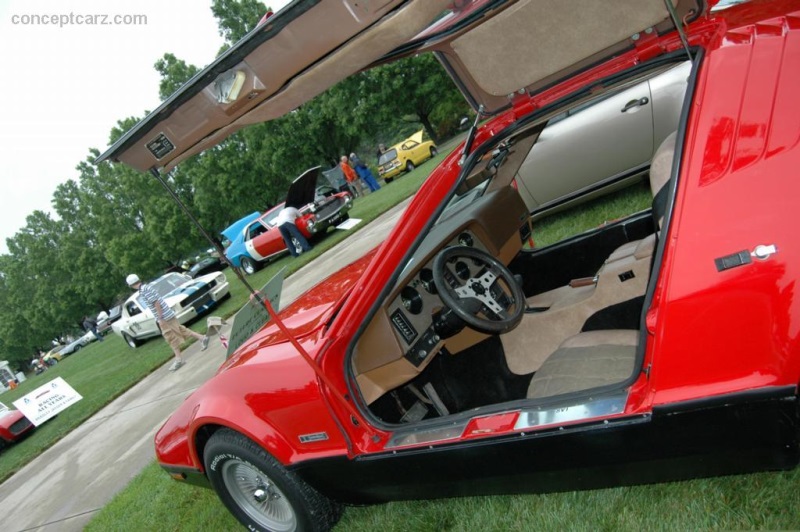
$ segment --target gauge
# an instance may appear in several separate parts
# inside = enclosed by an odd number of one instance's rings
[[[455,271],[457,276],[463,280],[467,280],[471,277],[471,273],[469,267],[465,262],[461,261],[457,261],[454,266]]]
[[[419,273],[419,277],[421,282],[428,293],[433,295],[437,294],[437,290],[433,281],[433,274],[431,270],[427,268],[423,268]]]
[[[423,303],[421,296],[418,291],[408,286],[402,289],[400,296],[403,306],[410,314],[418,314],[422,311]]]
[[[464,246],[471,247],[474,245],[474,241],[472,237],[469,233],[463,232],[465,233],[460,234],[458,238],[459,243]]]

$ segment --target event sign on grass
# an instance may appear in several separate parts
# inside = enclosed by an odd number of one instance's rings
[[[19,399],[13,402],[14,406],[31,421],[33,425],[37,426],[53,417],[82,398],[61,376],[41,386]]]
[[[230,357],[234,351],[270,320],[268,310],[255,299],[251,299],[235,314],[228,346],[227,356]],[[285,271],[284,267],[265,284],[260,291],[261,297],[267,299],[275,310],[279,310],[280,298]]]

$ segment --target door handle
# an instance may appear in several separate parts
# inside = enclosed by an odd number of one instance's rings
[[[622,114],[629,110],[633,108],[643,106],[649,104],[649,100],[647,97],[643,97],[637,100],[632,100],[627,103],[621,110]]]

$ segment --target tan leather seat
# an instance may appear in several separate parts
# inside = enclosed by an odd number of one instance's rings
[[[528,390],[527,398],[540,398],[579,392],[609,385],[621,384],[634,374],[639,337],[639,330],[599,330],[579,333],[564,340],[558,348],[546,358],[534,375]],[[613,251],[597,275],[602,278],[604,274],[632,264],[640,263],[646,259],[648,263],[654,251],[658,232],[663,224],[666,208],[667,184],[670,178],[676,143],[677,132],[673,132],[660,145],[651,163],[650,176],[651,191],[653,195],[653,209],[657,232],[644,239],[630,242]],[[557,306],[561,303],[557,301],[553,304]]]
[[[597,281],[604,273],[614,275],[628,269],[639,260],[649,271],[649,262],[655,250],[658,230],[663,222],[667,190],[665,186],[670,178],[675,148],[677,132],[673,132],[665,138],[657,150],[651,163],[650,174],[650,186],[653,197],[653,205],[654,217],[658,226],[657,232],[639,240],[631,241],[617,248],[611,253],[595,276],[595,283],[565,286],[527,298],[528,307],[541,308],[557,308],[572,304],[583,300],[590,296]]]
[[[585,331],[565,340],[557,350],[549,356],[535,374],[528,388],[527,398],[541,398],[583,391],[599,387],[621,383],[633,374],[635,363],[639,332],[634,330]]]
[[[592,365],[582,362],[571,342],[606,341],[617,336],[620,331],[599,331],[580,333],[587,319],[601,310],[645,294],[653,255],[657,241],[657,232],[643,239],[626,243],[613,251],[589,284],[567,285],[529,297],[526,302],[529,307],[547,310],[526,315],[519,327],[510,333],[501,336],[507,363],[512,372],[522,374],[541,371],[554,356],[560,367],[575,363],[576,367]],[[654,196],[653,204],[654,218],[659,228],[663,221],[665,210],[677,133],[668,136],[659,147],[651,163],[650,178],[651,190]],[[589,351],[609,353],[619,346],[622,359],[631,361],[636,348],[634,344],[619,345],[606,343],[604,348],[595,349],[587,343],[586,358]],[[573,378],[580,380],[585,372],[591,376],[594,371],[582,371]],[[541,378],[534,378],[535,384],[554,370],[547,369]],[[636,331],[621,331],[626,336],[636,336]],[[614,374],[601,380],[612,380],[620,375]],[[543,386],[539,384],[535,387],[546,390],[554,385]],[[584,377],[589,380],[599,380],[595,377]],[[550,395],[552,391],[543,391],[542,394]]]

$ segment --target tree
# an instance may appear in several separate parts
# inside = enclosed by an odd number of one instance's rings
[[[171,53],[165,53],[163,57],[154,63],[154,67],[161,76],[161,80],[159,86],[159,96],[162,101],[165,100],[181,87],[184,83],[193,77],[200,69],[193,65],[188,64]]]
[[[231,45],[237,42],[253,29],[268,10],[263,3],[256,0],[214,0],[211,9],[214,16],[218,22],[220,35],[224,38],[227,44]]]
[[[392,119],[391,113],[414,116],[424,128],[431,139],[438,143],[441,137],[432,120],[438,108],[447,106],[451,109],[450,113],[460,116],[468,112],[468,107],[447,74],[432,54],[425,54],[407,58],[387,64],[366,73],[372,78],[370,86],[380,88],[370,96],[376,100],[372,106],[382,108],[379,119],[385,123]]]

